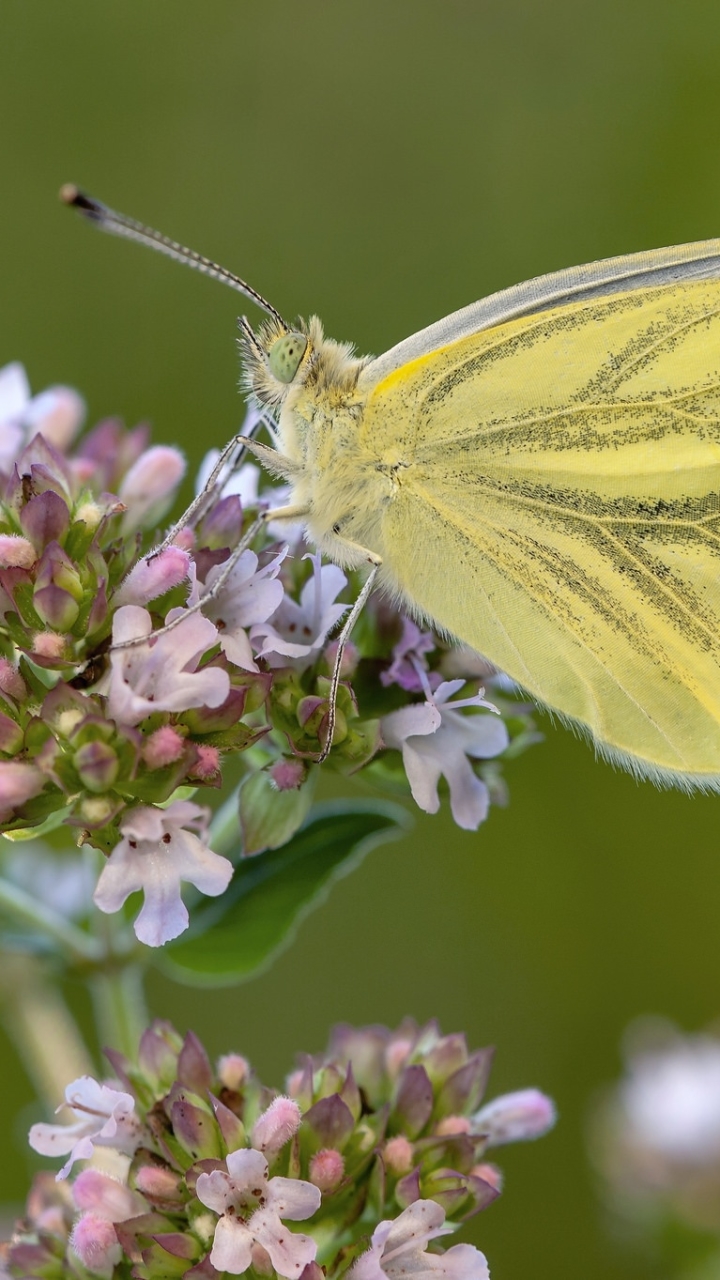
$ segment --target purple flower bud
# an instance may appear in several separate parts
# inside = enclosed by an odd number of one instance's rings
[[[432,1113],[434,1101],[432,1086],[425,1070],[421,1065],[411,1065],[404,1070],[401,1076],[393,1114],[398,1118],[403,1128],[410,1137],[416,1137],[426,1125]]]
[[[35,609],[41,620],[56,631],[61,632],[66,632],[70,630],[77,619],[79,612],[79,605],[68,592],[52,584],[35,591],[33,598],[33,602]]]
[[[91,741],[80,747],[74,754],[74,765],[85,788],[90,791],[101,793],[112,787],[118,775],[119,763],[116,753],[110,745],[101,741]]]
[[[27,688],[23,679],[16,667],[6,658],[0,656],[0,691],[17,702],[23,702],[27,695]]]
[[[498,1097],[477,1112],[472,1118],[473,1133],[487,1137],[487,1146],[495,1146],[517,1141],[534,1139],[543,1135],[554,1125],[556,1118],[556,1109],[551,1099],[537,1089],[525,1089]]]
[[[213,549],[234,547],[239,540],[242,532],[242,505],[238,496],[233,494],[225,497],[215,504],[208,516],[203,520],[198,536],[201,546]]]
[[[67,503],[57,494],[50,489],[31,498],[23,507],[20,513],[20,524],[37,551],[41,552],[49,542],[61,540],[71,524]]]
[[[185,1096],[181,1096],[171,1105],[171,1119],[175,1137],[183,1148],[193,1159],[219,1158],[221,1154],[218,1129],[212,1118],[207,1111],[193,1104]]]
[[[68,592],[77,602],[81,601],[84,593],[79,574],[75,566],[63,549],[57,542],[50,542],[45,549],[37,566],[35,578],[36,588],[42,588],[52,584],[57,586]]]
[[[178,1058],[177,1077],[179,1083],[199,1094],[205,1093],[210,1087],[212,1083],[212,1072],[209,1060],[203,1045],[193,1032],[189,1031],[186,1035]]]
[[[355,1129],[355,1121],[348,1107],[336,1093],[322,1098],[303,1115],[303,1130],[309,1128],[315,1136],[319,1146],[342,1150]]]

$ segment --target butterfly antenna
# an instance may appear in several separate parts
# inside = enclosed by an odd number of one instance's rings
[[[119,213],[79,191],[73,184],[66,184],[61,188],[60,199],[104,231],[141,243],[225,284],[243,294],[276,320],[287,332],[289,328],[275,308],[247,283],[224,267],[169,238],[161,233]]]

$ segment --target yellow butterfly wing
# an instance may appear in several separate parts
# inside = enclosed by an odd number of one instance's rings
[[[457,339],[396,366],[369,389],[361,430],[362,446],[393,470],[397,490],[381,519],[385,579],[434,622],[485,655],[542,703],[589,731],[601,751],[642,775],[682,785],[720,788],[720,281],[711,278],[615,292],[536,311]]]

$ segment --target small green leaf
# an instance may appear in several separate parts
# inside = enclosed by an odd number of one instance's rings
[[[193,985],[231,984],[245,980],[267,966],[290,943],[301,920],[324,899],[333,881],[355,868],[369,849],[384,840],[396,838],[408,829],[409,818],[402,808],[379,801],[361,802],[337,802],[316,807],[305,825],[282,847],[240,862],[230,886],[221,899],[196,904],[190,930],[180,941],[167,945],[158,957],[158,963],[174,980]]]

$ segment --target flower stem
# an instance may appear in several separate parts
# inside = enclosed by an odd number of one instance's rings
[[[97,971],[89,981],[95,1016],[95,1024],[101,1048],[107,1046],[135,1058],[140,1037],[147,1024],[147,1014],[143,986],[143,967],[136,963],[116,965],[105,971]]]
[[[66,1084],[81,1075],[93,1073],[93,1063],[75,1022],[48,970],[48,965],[33,957],[5,952],[0,967],[0,1000],[4,1025],[17,1049],[36,1091],[52,1111],[61,1101]]]

